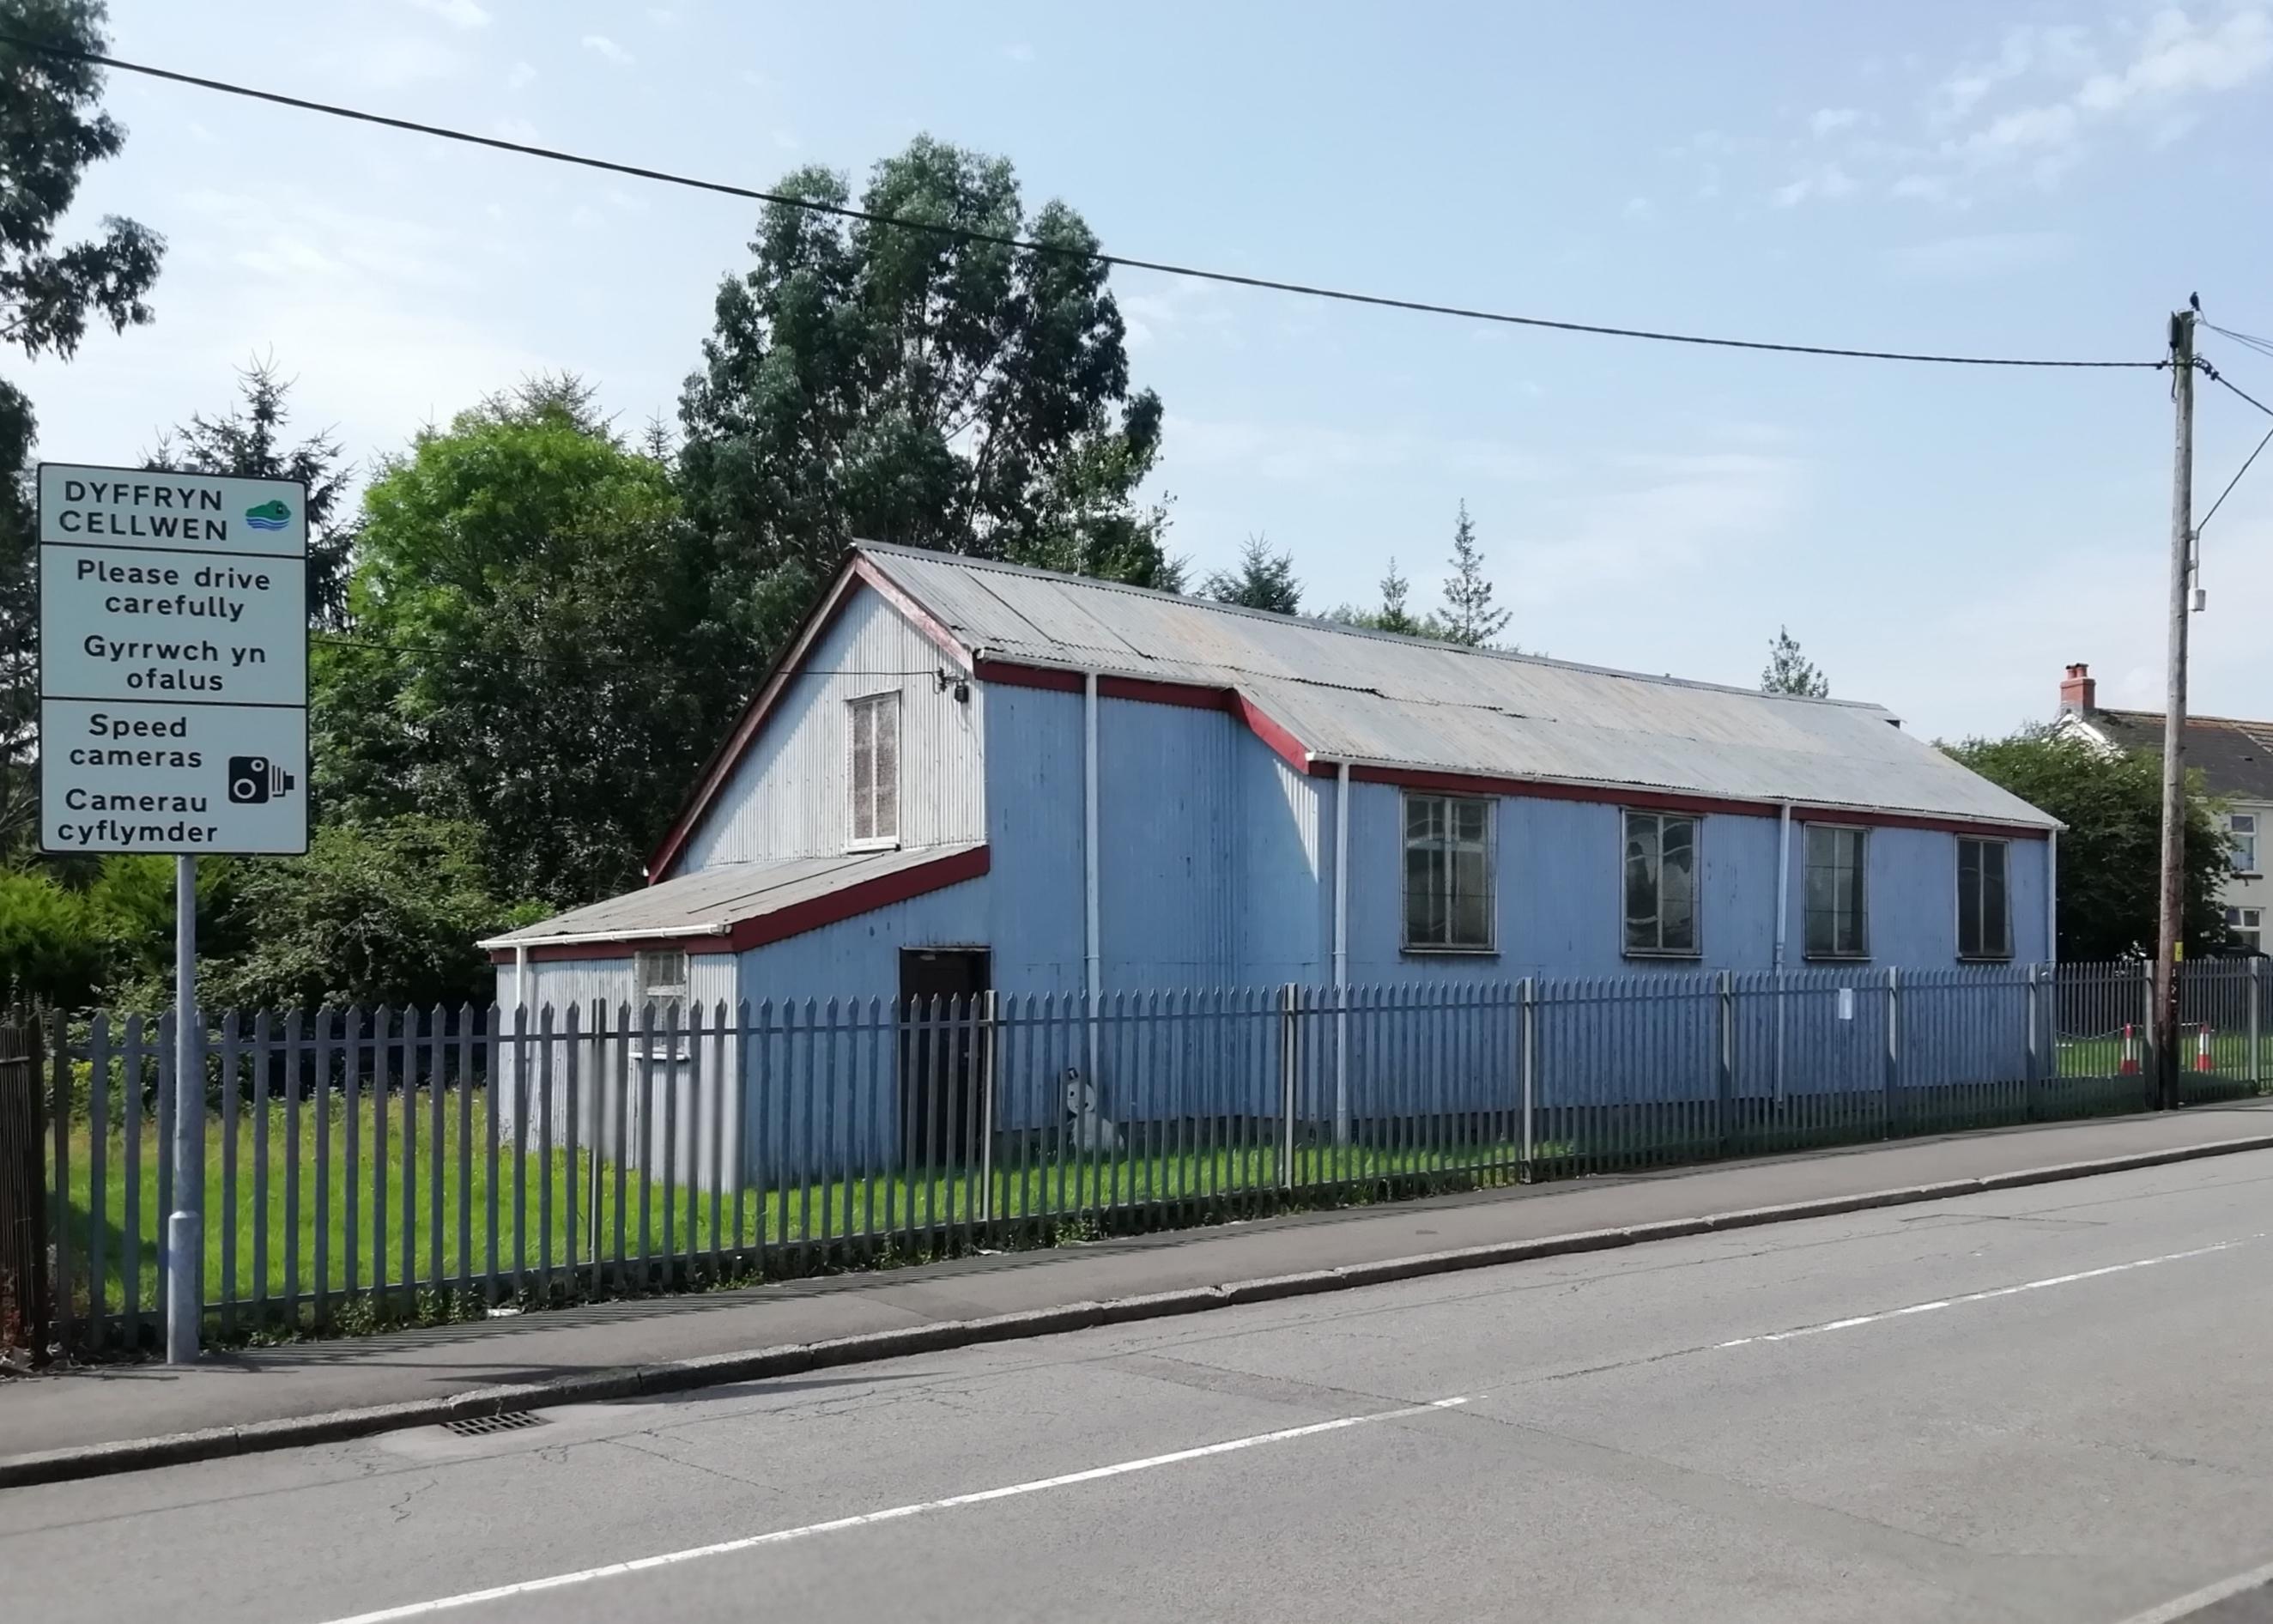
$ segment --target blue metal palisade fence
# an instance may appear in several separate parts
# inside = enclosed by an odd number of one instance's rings
[[[1285,987],[1080,996],[984,994],[908,1005],[877,999],[634,1009],[349,1010],[221,1016],[204,1022],[207,1336],[228,1341],[690,1287],[1355,1201],[2147,1107],[2153,1069],[2140,965],[1664,974],[1445,986]],[[172,1016],[98,1015],[49,1033],[49,1201],[58,1330],[84,1348],[148,1346],[158,1332],[158,1245],[171,1190]],[[2195,1102],[2263,1091],[2262,960],[2186,966],[2186,1099]]]

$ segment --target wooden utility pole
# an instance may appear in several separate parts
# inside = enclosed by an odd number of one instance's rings
[[[2195,312],[2190,309],[2172,313],[2169,331],[2175,417],[2165,733],[2164,742],[2157,955],[2155,967],[2153,1033],[2157,1104],[2167,1110],[2179,1104],[2179,969],[2184,918],[2186,795],[2184,735],[2186,722],[2188,628],[2194,563],[2192,497]]]

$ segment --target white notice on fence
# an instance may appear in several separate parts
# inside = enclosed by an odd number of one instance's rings
[[[41,849],[49,852],[297,853],[305,850],[307,654],[305,490],[299,483],[42,463],[39,470],[41,563]]]

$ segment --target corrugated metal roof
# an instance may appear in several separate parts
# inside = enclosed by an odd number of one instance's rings
[[[864,543],[860,550],[974,653],[1006,661],[1235,689],[1300,739],[1315,759],[1525,780],[1884,811],[2037,827],[2057,827],[2056,820],[1902,730],[1882,707],[1849,701],[1811,700],[1444,644],[1242,609],[1141,588],[896,546]]]
[[[978,848],[971,842],[959,845],[718,864],[570,911],[477,944],[485,949],[557,944],[566,939],[620,939],[634,937],[724,935],[734,925],[836,894],[851,886],[939,861]]]

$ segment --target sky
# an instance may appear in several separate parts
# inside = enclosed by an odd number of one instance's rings
[[[2170,312],[2194,292],[2219,326],[2273,334],[2273,1],[1917,0],[1883,8],[1805,4],[574,4],[566,0],[337,0],[328,4],[111,0],[113,51],[124,59],[750,186],[817,164],[860,177],[920,132],[1012,161],[1031,207],[1061,198],[1121,253],[1381,294],[1584,322],[1844,347],[2088,359],[2159,359]],[[1165,400],[1165,452],[1152,487],[1197,578],[1257,535],[1293,554],[1308,609],[1371,602],[1392,558],[1429,605],[1465,501],[1519,647],[1564,659],[1750,685],[1786,626],[1842,696],[1882,703],[1925,737],[1996,735],[2052,713],[2062,666],[2089,662],[2105,705],[2161,706],[2172,455],[2166,374],[1963,368],[1691,348],[1354,307],[1119,271],[1134,379]],[[332,430],[364,468],[486,395],[541,371],[580,374],[628,432],[674,416],[723,278],[746,269],[755,206],[115,74],[106,104],[130,132],[123,153],[89,171],[69,226],[126,214],[168,238],[154,326],[93,337],[71,363],[4,361],[34,399],[47,458],[131,463],[190,413],[226,408],[237,367],[266,355],[292,379],[299,427]],[[2273,717],[2273,453],[2205,527],[2192,692],[2199,712]],[[2200,401],[2197,513],[2223,487],[2273,420],[2207,382]],[[2207,333],[2202,351],[2242,389],[2273,405],[2273,360]]]

